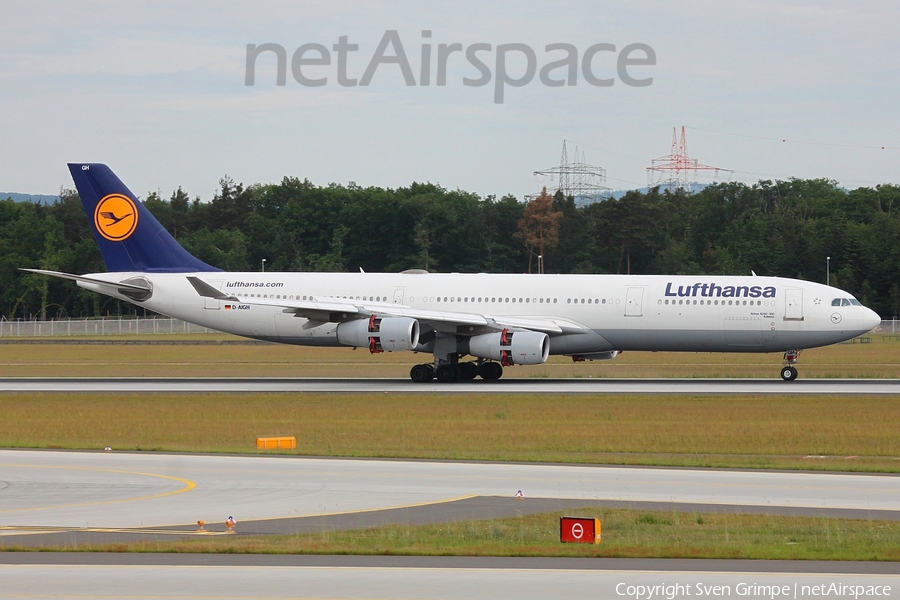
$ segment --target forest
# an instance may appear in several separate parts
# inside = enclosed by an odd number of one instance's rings
[[[496,198],[419,182],[397,189],[331,184],[323,187],[291,176],[276,184],[242,186],[225,176],[211,201],[192,198],[179,187],[167,200],[154,192],[142,202],[185,248],[206,262],[226,270],[337,271],[394,272],[412,268],[436,272],[488,272],[666,274],[756,274],[825,282],[828,267],[831,284],[850,292],[886,319],[900,313],[900,189],[896,184],[847,190],[828,179],[717,183],[695,193],[653,189],[582,206],[558,193],[545,193],[526,203],[510,195]],[[54,205],[0,200],[0,317],[7,319],[55,319],[144,314],[143,309],[77,288],[74,283],[22,272],[20,266],[81,274],[105,270],[76,191],[64,190]]]

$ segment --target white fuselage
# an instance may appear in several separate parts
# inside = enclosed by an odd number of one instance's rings
[[[309,320],[284,311],[294,301],[358,300],[387,307],[405,306],[418,310],[552,320],[561,325],[562,332],[550,335],[550,353],[573,355],[619,351],[773,352],[822,346],[850,339],[876,327],[879,316],[839,289],[800,280],[765,277],[706,276],[426,274],[204,272],[191,274],[238,301],[229,301],[200,296],[183,273],[140,273],[92,273],[91,278],[120,282],[136,276],[152,283],[152,297],[136,304],[167,315],[224,332],[271,341],[304,345],[337,345],[336,324]],[[82,287],[102,291],[89,283],[79,282]]]

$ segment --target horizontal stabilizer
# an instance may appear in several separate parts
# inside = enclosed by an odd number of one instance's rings
[[[143,285],[137,285],[133,283],[115,282],[77,275],[47,270],[22,268],[19,270],[70,280],[118,289],[122,289],[137,292],[145,292],[150,291],[150,287]]]

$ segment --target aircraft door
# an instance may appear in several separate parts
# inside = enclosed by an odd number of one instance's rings
[[[638,317],[642,316],[642,299],[644,289],[639,287],[632,287],[627,289],[626,297],[625,314],[626,317]]]
[[[214,298],[204,297],[204,309],[215,310],[220,310],[222,307],[222,301]],[[221,290],[222,285],[223,281],[208,281],[207,283],[216,289]]]
[[[394,292],[393,301],[394,304],[403,304],[405,288],[395,288]]]
[[[803,310],[803,290],[796,288],[788,288],[785,293],[785,308],[784,321],[804,321]]]

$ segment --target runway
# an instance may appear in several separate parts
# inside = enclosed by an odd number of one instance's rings
[[[230,515],[236,518],[238,534],[293,532],[305,525],[321,528],[484,518],[570,507],[611,506],[630,504],[704,511],[729,511],[856,516],[862,518],[900,518],[900,476],[716,470],[388,460],[358,460],[284,457],[2,450],[0,454],[0,545],[39,543],[72,545],[90,535],[134,539],[223,535],[221,522]],[[752,598],[771,598],[772,585],[792,590],[819,585],[881,586],[882,598],[900,591],[900,565],[893,563],[841,563],[579,559],[525,559],[390,557],[268,556],[0,553],[0,597],[259,598],[597,598],[634,597],[638,586],[679,585],[696,597],[714,585],[731,587],[731,595]],[[212,524],[206,533],[197,533],[198,518]],[[525,500],[514,499],[517,489],[525,492]]]
[[[804,395],[900,395],[900,380],[846,379],[803,379],[787,382],[776,379],[596,379],[592,378],[572,379],[504,379],[493,382],[479,380],[449,384],[432,383],[418,384],[407,379],[283,378],[1,378],[0,392],[81,392],[104,393],[163,392],[172,393],[195,392],[247,393],[441,393],[590,394],[779,394]]]
[[[731,470],[465,462],[339,459],[268,456],[241,456],[1,450],[0,455],[0,537],[24,532],[21,528],[157,528],[205,522],[220,523],[231,514],[238,522],[322,516],[427,506],[440,513],[440,504],[479,497],[496,497],[515,507],[515,493],[521,490],[526,498],[591,502],[606,501],[672,503],[793,509],[860,511],[860,516],[873,511],[900,516],[900,476]]]

